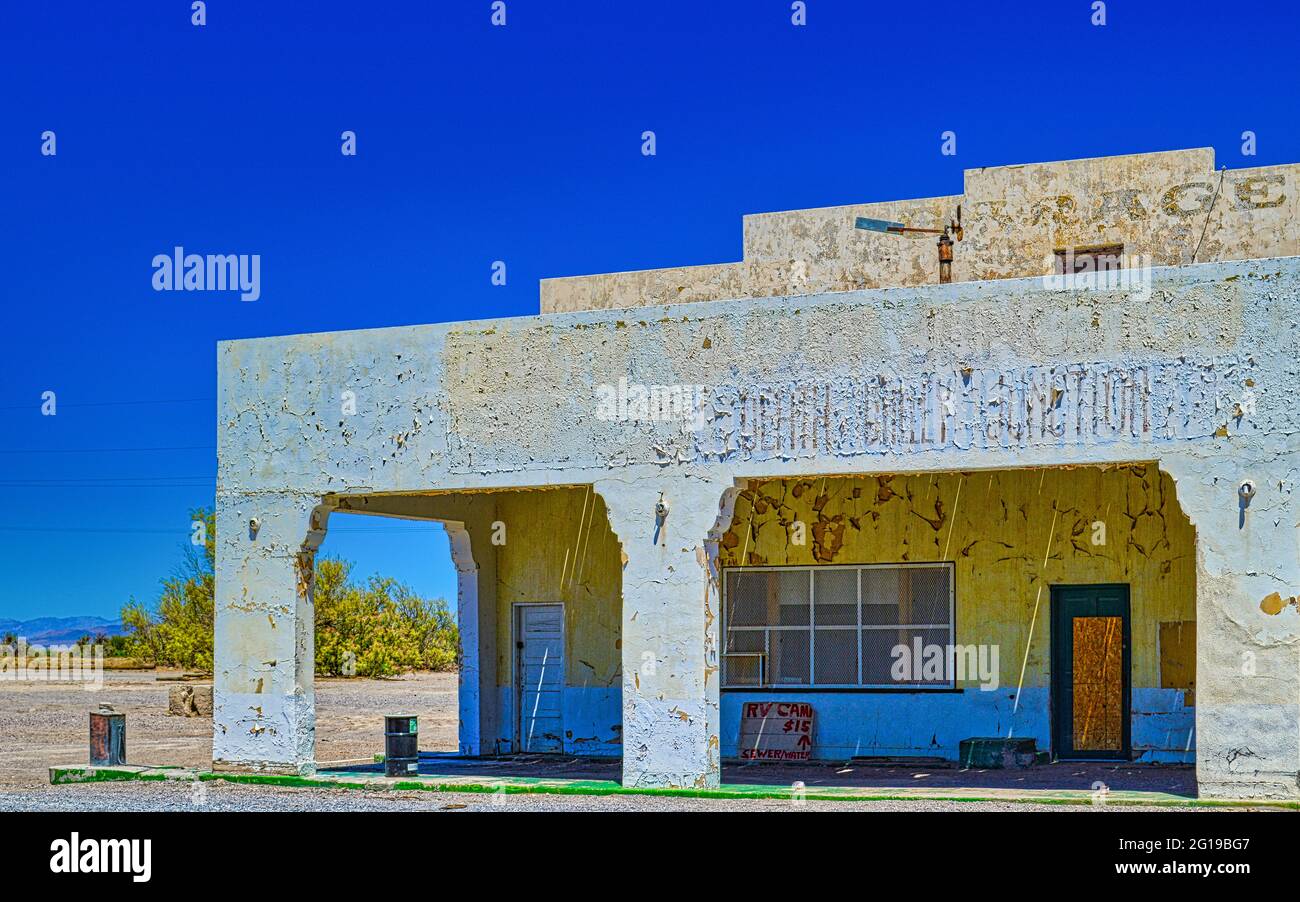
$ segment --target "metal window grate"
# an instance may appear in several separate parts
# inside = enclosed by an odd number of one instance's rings
[[[724,575],[722,686],[732,688],[775,686],[820,687],[897,687],[946,688],[952,685],[950,672],[923,668],[930,646],[943,647],[945,660],[953,641],[953,567],[952,563],[845,566],[741,568],[728,569]]]

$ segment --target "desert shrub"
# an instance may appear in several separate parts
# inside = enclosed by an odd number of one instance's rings
[[[213,661],[215,519],[212,511],[199,509],[191,513],[195,521],[202,520],[205,526],[205,541],[201,547],[188,542],[184,547],[184,559],[174,576],[162,580],[162,590],[156,605],[149,607],[131,599],[120,613],[123,624],[129,631],[126,644],[127,655],[155,663],[210,671]]]
[[[362,586],[352,579],[353,564],[333,557],[318,558],[315,568],[315,665],[317,673],[335,675],[383,676],[414,670],[451,670],[457,666],[458,631],[444,599],[426,600],[391,578],[373,576]],[[193,512],[195,520],[202,519],[207,532],[204,546],[186,545],[184,563],[172,577],[164,580],[158,602],[149,607],[132,599],[122,608],[121,620],[129,632],[116,643],[119,653],[157,664],[211,670],[213,663],[215,517],[208,509]]]
[[[444,599],[426,600],[391,578],[372,576],[364,586],[351,581],[351,564],[335,559],[324,559],[317,564],[316,587],[316,672],[337,675],[383,676],[414,670],[450,670],[456,667],[457,628]]]

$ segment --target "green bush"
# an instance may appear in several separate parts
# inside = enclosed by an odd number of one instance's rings
[[[315,665],[317,673],[333,675],[383,676],[415,670],[453,670],[457,665],[458,631],[444,599],[424,600],[393,579],[373,575],[364,586],[352,581],[352,564],[335,558],[320,558],[315,565]],[[130,599],[120,615],[129,632],[121,644],[125,654],[158,664],[212,670],[213,656],[215,521],[212,511],[195,510],[193,519],[205,522],[205,542],[201,553],[198,546],[187,545],[185,562],[174,577],[164,580],[160,599],[152,609]]]
[[[152,609],[131,598],[120,614],[123,625],[130,631],[126,645],[128,655],[159,664],[211,671],[213,662],[215,519],[212,511],[200,509],[192,512],[193,521],[204,523],[204,542],[202,546],[186,543],[184,561],[175,576],[163,580],[161,597]]]
[[[414,670],[454,670],[458,643],[457,627],[444,599],[426,600],[412,593],[407,587],[390,578],[374,576],[362,587],[351,581],[352,564],[330,557],[317,562],[315,592],[316,614],[316,672],[333,675],[382,676]]]
[[[104,640],[105,650],[106,657],[130,657],[130,641],[131,637],[128,635],[120,635],[116,636],[109,636]]]

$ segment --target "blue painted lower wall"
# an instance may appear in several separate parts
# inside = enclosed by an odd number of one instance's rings
[[[1017,706],[1015,690],[982,691],[977,688],[951,692],[883,693],[766,693],[759,691],[724,691],[721,701],[721,743],[723,758],[738,758],[741,705],[746,701],[808,702],[814,706],[813,758],[839,762],[855,756],[933,756],[957,761],[959,742],[965,738],[1010,736],[1035,738],[1040,750],[1051,749],[1049,689],[1029,687],[1022,692]],[[1132,742],[1135,760],[1168,763],[1194,763],[1194,708],[1185,706],[1183,690],[1135,689],[1132,693]]]
[[[1014,690],[983,691],[976,689],[934,693],[778,693],[725,691],[721,698],[721,745],[723,758],[737,758],[741,707],[744,701],[798,701],[811,703],[815,711],[813,758],[840,762],[855,756],[933,756],[957,761],[959,741],[970,737],[1011,736],[1035,738],[1041,750],[1050,749],[1050,697],[1047,688],[1028,688],[1022,691],[1018,707]],[[1194,707],[1187,707],[1182,689],[1133,689],[1131,701],[1134,761],[1194,764]],[[616,758],[622,755],[621,687],[566,687],[564,693],[564,751],[569,754]],[[508,687],[498,688],[500,736],[496,749],[503,753],[511,751],[514,738],[514,692]]]
[[[1133,689],[1131,699],[1132,718],[1131,737],[1135,760],[1146,762],[1195,764],[1195,708],[1185,704],[1185,691],[1175,689]]]
[[[622,699],[621,686],[607,687],[588,687],[566,686],[563,695],[564,751],[569,754],[599,757],[622,757]],[[499,733],[497,747],[502,754],[512,750],[517,717],[514,710],[515,693],[511,687],[498,687]]]

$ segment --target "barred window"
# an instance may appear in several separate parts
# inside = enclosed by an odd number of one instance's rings
[[[724,575],[722,686],[726,688],[801,687],[869,688],[952,688],[952,673],[923,675],[922,661],[929,646],[941,646],[946,654],[953,641],[953,567],[951,563],[727,569]]]

